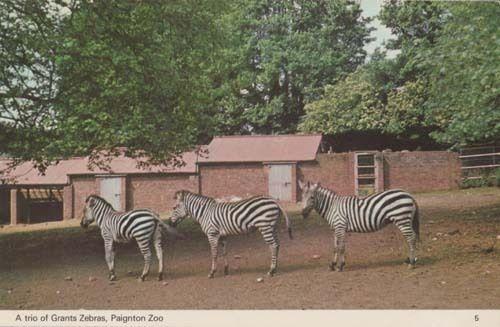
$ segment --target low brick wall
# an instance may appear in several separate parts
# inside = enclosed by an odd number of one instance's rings
[[[320,182],[322,186],[326,187],[344,195],[354,194],[354,189],[355,185],[354,178],[354,155],[353,151],[348,153],[318,154],[316,162],[306,162],[298,164],[298,179],[300,180],[314,182]],[[300,191],[298,191],[298,200],[301,199]]]
[[[73,186],[73,191],[72,201],[73,203],[71,213],[72,213],[71,217],[80,219],[83,214],[83,210],[86,198],[92,194],[98,194],[96,187],[95,177],[90,176],[88,177],[78,177],[74,176],[76,177],[72,177],[70,182]],[[71,212],[65,208],[63,209],[65,214],[69,214]],[[65,219],[69,218],[65,215]]]
[[[266,167],[261,163],[247,163],[243,164],[235,163],[226,163],[214,165],[199,165],[200,181],[200,188],[201,194],[215,198],[220,198],[230,196],[247,197],[255,195],[268,195],[268,173]]]
[[[171,175],[132,175],[128,176],[126,189],[127,197],[127,210],[138,208],[148,208],[160,213],[171,211],[175,203],[174,194],[180,190],[188,190],[194,192],[198,192],[198,176],[194,175],[181,174]]]
[[[184,189],[197,192],[199,187],[198,176],[191,174],[145,174],[143,175],[133,175],[123,176],[122,187],[122,199],[125,203],[125,209],[129,210],[137,208],[148,208],[158,212],[163,213],[171,210],[175,202],[174,195],[176,191]],[[100,195],[99,185],[100,177],[90,176],[73,176],[71,179],[71,185],[65,187],[65,196],[64,215],[65,219],[74,218],[80,218],[83,212],[85,199],[92,194]]]
[[[441,190],[458,189],[461,175],[460,162],[457,154],[452,152],[442,151],[415,151],[413,152],[383,152],[384,170],[384,184],[386,189],[399,188],[414,192],[419,192]]]
[[[161,213],[169,212],[174,204],[174,195],[177,190],[185,189],[215,198],[222,198],[236,196],[244,198],[255,195],[268,195],[268,167],[262,163],[221,163],[199,165],[199,175],[191,174],[146,174],[126,176],[122,194],[126,194],[126,209],[149,208]],[[382,166],[384,179],[378,184],[385,189],[401,188],[411,192],[417,192],[454,189],[459,188],[460,174],[460,162],[456,153],[441,151],[415,151],[413,152],[389,152],[377,153],[377,159]],[[300,190],[296,184],[298,179],[314,182],[320,182],[324,186],[334,190],[340,194],[351,195],[355,193],[355,152],[346,153],[319,154],[315,162],[301,162],[293,166],[292,187],[292,202],[301,200]],[[91,176],[72,176],[71,185],[65,188],[65,204],[64,211],[65,219],[71,212],[73,217],[80,218],[86,197],[91,194],[99,194],[98,178]],[[68,205],[72,201],[71,211]]]

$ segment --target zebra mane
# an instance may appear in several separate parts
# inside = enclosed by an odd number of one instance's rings
[[[200,198],[207,199],[205,200],[216,202],[215,199],[212,198],[207,196],[195,193],[192,192],[187,190],[180,190],[175,193],[175,197],[177,197],[179,194],[182,201],[185,197],[185,196],[189,194],[197,197]]]
[[[93,194],[91,195],[90,195],[86,198],[85,203],[88,203],[91,198],[92,200],[92,198],[102,203],[110,208],[114,210],[114,209],[110,203],[100,196]]]
[[[332,196],[336,194],[336,192],[332,190],[325,187],[319,186],[315,191],[315,196],[325,197],[326,196],[330,195]]]

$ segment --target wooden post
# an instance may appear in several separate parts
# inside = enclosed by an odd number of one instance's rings
[[[379,152],[377,152],[374,157],[375,163],[375,177],[376,175],[375,181],[376,185],[375,186],[375,190],[376,192],[380,192],[384,191],[385,187],[384,182],[384,160],[383,153]]]
[[[18,222],[18,191],[15,187],[10,190],[10,213],[11,225],[16,225]]]
[[[73,190],[73,185],[71,184],[63,187],[63,220],[66,220],[74,218],[74,202],[73,197],[74,199]]]
[[[31,222],[31,203],[30,190],[31,189],[27,188],[27,193],[26,204],[26,219],[28,224],[32,223]]]
[[[121,179],[121,185],[120,190],[121,196],[120,194],[121,206],[121,211],[127,211],[127,176],[122,176]]]
[[[296,162],[292,164],[291,175],[292,173],[291,180],[291,194],[292,192],[291,201],[292,203],[296,203],[298,202],[297,187],[297,165],[298,163]]]

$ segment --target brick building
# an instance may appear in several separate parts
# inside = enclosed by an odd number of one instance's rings
[[[400,188],[413,192],[454,189],[458,188],[460,177],[460,162],[456,153],[445,151],[382,152],[374,151],[334,153],[321,153],[321,135],[281,135],[277,136],[239,136],[215,137],[206,148],[206,153],[196,154],[192,152],[182,155],[185,165],[181,167],[164,167],[138,168],[135,160],[124,157],[117,157],[110,162],[108,170],[89,170],[87,158],[73,158],[49,167],[43,176],[27,162],[0,177],[0,224],[30,223],[51,220],[80,218],[84,201],[89,194],[99,194],[109,200],[117,210],[126,210],[141,207],[150,208],[161,213],[169,212],[174,202],[173,195],[178,190],[185,189],[215,198],[244,197],[255,195],[270,195],[284,202],[300,202],[301,196],[297,184],[298,179],[318,182],[342,194],[356,194],[361,196],[377,191],[393,188]],[[6,165],[6,161],[0,161],[0,172]]]
[[[0,186],[0,224],[30,223],[44,221],[77,218],[81,217],[86,197],[91,194],[97,194],[105,198],[118,210],[127,210],[140,207],[150,208],[159,212],[169,211],[173,204],[174,193],[179,189],[186,189],[198,192],[198,177],[196,171],[196,155],[193,151],[182,156],[185,166],[177,167],[158,166],[147,168],[139,168],[136,160],[122,156],[113,159],[106,170],[97,168],[92,170],[88,168],[88,158],[73,158],[48,167],[43,176],[29,163],[24,163],[1,177],[3,182]],[[3,160],[0,164],[0,171],[7,166],[7,162]],[[39,203],[45,203],[43,210]]]

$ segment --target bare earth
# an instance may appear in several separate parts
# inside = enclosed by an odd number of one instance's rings
[[[207,278],[210,263],[208,245],[197,226],[185,222],[181,229],[190,236],[188,240],[167,242],[167,284],[156,281],[153,273],[146,282],[140,283],[136,278],[142,268],[142,258],[134,244],[119,246],[116,262],[118,281],[108,282],[102,241],[96,228],[84,232],[77,227],[36,231],[31,226],[28,232],[20,232],[21,228],[2,228],[0,234],[0,309],[109,309],[116,308],[151,309],[358,309],[362,308],[425,309],[500,309],[500,238],[500,188],[487,188],[417,195],[422,217],[418,267],[410,271],[403,262],[406,252],[402,237],[392,225],[377,233],[365,234],[350,234],[347,239],[347,264],[344,273],[330,272],[327,267],[331,254],[332,235],[327,226],[316,215],[305,221],[292,210],[295,238],[290,241],[282,227],[279,274],[271,278],[265,275],[269,262],[269,250],[258,234],[229,239],[230,276],[223,277],[221,268],[214,279]],[[261,284],[255,280],[260,277],[265,278]]]

